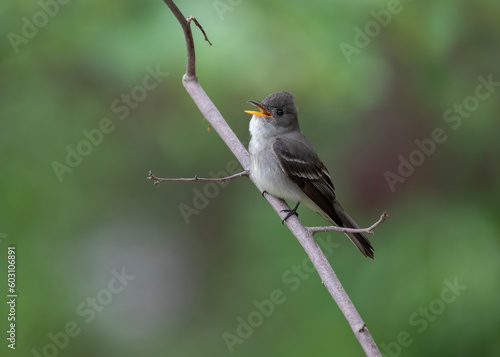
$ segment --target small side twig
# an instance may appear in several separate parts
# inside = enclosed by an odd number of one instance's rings
[[[196,18],[192,16],[189,16],[187,19],[188,22],[193,21],[194,21],[196,25],[202,32],[204,36],[206,41],[212,46],[212,44],[209,40],[203,28]]]
[[[378,221],[371,226],[367,228],[358,228],[360,229],[342,227],[330,226],[306,227],[313,235],[320,232],[334,231],[356,233],[363,233],[374,234],[373,229],[388,218],[388,214],[385,212],[383,212]]]
[[[223,182],[234,179],[242,177],[249,177],[249,171],[243,171],[239,173],[230,176],[219,178],[201,178],[196,175],[192,178],[162,178],[156,177],[150,169],[147,179],[154,181],[154,185],[158,185],[163,182],[168,181],[202,181]]]

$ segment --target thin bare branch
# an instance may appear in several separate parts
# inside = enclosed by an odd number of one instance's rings
[[[226,181],[242,177],[248,177],[250,172],[244,171],[230,176],[219,178],[201,178],[196,175],[192,178],[162,178],[156,177],[150,169],[147,179],[154,181],[154,184],[157,185],[163,182],[170,181],[205,181],[218,182],[222,183]]]
[[[334,231],[344,232],[361,233],[365,233],[374,234],[373,229],[388,218],[388,215],[385,211],[380,217],[378,221],[376,222],[371,226],[367,228],[360,228],[358,229],[342,227],[332,226],[328,226],[308,227],[308,228],[311,233],[314,234],[321,232]]]
[[[341,310],[364,351],[368,357],[382,357],[366,325],[363,321],[322,251],[314,239],[311,229],[303,225],[296,216],[292,216],[284,223],[296,237],[306,252],[317,271],[324,285]],[[187,57],[186,73],[183,77],[183,84],[186,90],[209,123],[217,132],[236,157],[246,172],[249,168],[249,154],[203,89],[197,79],[195,69],[194,43],[189,23],[172,0],[164,0],[181,25],[186,39]],[[264,196],[280,216],[283,210],[291,209],[284,201],[271,195]],[[250,172],[250,179],[255,182]]]

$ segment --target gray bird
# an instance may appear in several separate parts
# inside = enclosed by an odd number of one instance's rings
[[[250,164],[250,173],[260,188],[266,192],[281,199],[297,202],[296,206],[287,215],[284,220],[296,213],[299,204],[303,203],[333,224],[341,227],[360,228],[343,209],[336,199],[336,195],[329,172],[304,134],[300,131],[294,97],[290,92],[278,92],[269,95],[262,102],[248,101],[261,111],[244,111],[253,115],[250,124],[251,139],[249,144]],[[351,240],[364,256],[374,259],[373,248],[364,233],[345,233]]]

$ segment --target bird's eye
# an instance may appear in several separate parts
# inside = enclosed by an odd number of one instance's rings
[[[278,109],[276,112],[278,116],[282,116],[284,113],[285,112],[281,109]]]

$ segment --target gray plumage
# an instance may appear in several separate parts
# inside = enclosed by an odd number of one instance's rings
[[[343,209],[336,199],[335,190],[329,172],[318,156],[314,148],[300,130],[293,95],[287,92],[278,92],[268,96],[261,103],[248,101],[259,108],[260,112],[250,111],[246,112],[253,114],[250,124],[251,139],[249,144],[250,162],[250,173],[260,188],[277,197],[287,200],[303,203],[329,221],[339,227],[360,228]],[[365,234],[361,233],[345,233],[361,252],[365,256],[373,259],[373,248]]]

